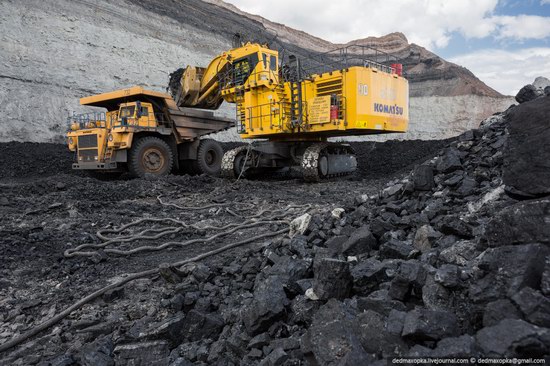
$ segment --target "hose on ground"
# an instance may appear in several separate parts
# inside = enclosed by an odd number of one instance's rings
[[[103,287],[83,298],[48,320],[38,325],[21,335],[1,345],[0,346],[0,353],[20,344],[35,335],[61,321],[73,312],[89,302],[97,298],[109,290],[117,288],[139,278],[147,277],[158,273],[158,269],[148,270],[131,274],[127,277],[114,283]],[[188,263],[195,262],[216,254],[220,253],[257,240],[286,233],[290,229],[286,228],[273,232],[259,235],[233,243],[205,253],[196,256],[192,258],[180,261],[170,264],[170,266],[178,267]]]
[[[67,259],[78,256],[93,256],[98,255],[98,250],[103,250],[104,253],[118,255],[129,255],[142,252],[153,251],[157,251],[175,246],[183,247],[198,243],[208,243],[220,237],[233,233],[238,230],[245,229],[262,225],[281,224],[288,224],[288,221],[284,220],[288,214],[289,209],[311,207],[308,205],[290,205],[285,208],[271,211],[267,209],[262,209],[259,213],[249,216],[242,216],[227,208],[227,212],[237,217],[249,219],[242,223],[231,223],[221,227],[213,226],[209,225],[201,226],[194,224],[188,224],[180,220],[172,218],[142,218],[124,225],[118,228],[98,230],[96,234],[99,239],[103,240],[103,243],[93,244],[89,243],[65,250],[64,255]],[[123,243],[141,240],[154,240],[170,234],[178,233],[187,228],[191,228],[197,230],[210,230],[223,231],[219,233],[205,238],[193,239],[181,242],[172,241],[156,246],[143,246],[127,250],[122,250],[113,248],[103,249],[109,245],[116,243]],[[110,233],[113,234],[120,233],[131,227],[144,223],[168,223],[178,224],[178,227],[154,228],[147,229],[133,235],[119,236],[112,238],[106,235]],[[262,216],[269,211],[271,215],[260,221],[253,220]],[[87,248],[96,249],[93,251],[81,251]]]

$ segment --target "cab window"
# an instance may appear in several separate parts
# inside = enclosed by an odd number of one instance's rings
[[[273,55],[271,55],[270,58],[270,70],[275,71],[277,71],[277,57]]]
[[[233,65],[233,69],[235,85],[243,85],[246,81],[258,63],[258,54],[255,53],[247,57],[242,58],[235,61]]]
[[[148,116],[148,109],[149,108],[145,107],[142,106],[140,111],[140,115],[143,116]]]
[[[134,115],[135,107],[133,106],[128,106],[126,107],[122,107],[120,111],[120,117],[123,118],[132,118]]]

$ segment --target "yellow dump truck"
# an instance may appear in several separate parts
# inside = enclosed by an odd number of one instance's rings
[[[232,120],[217,116],[208,111],[179,107],[169,95],[136,86],[126,89],[80,98],[80,105],[102,107],[104,111],[81,114],[74,114],[68,119],[69,129],[67,140],[69,149],[75,152],[76,160],[72,169],[81,169],[96,173],[113,173],[128,172],[135,177],[141,177],[147,174],[160,175],[167,175],[174,169],[189,173],[217,175],[220,170],[223,151],[219,143],[211,139],[201,139],[202,136],[227,129],[235,125]]]

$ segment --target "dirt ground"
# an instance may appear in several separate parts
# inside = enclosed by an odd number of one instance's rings
[[[307,204],[322,209],[351,206],[358,195],[375,194],[387,181],[409,172],[414,165],[434,156],[448,141],[391,141],[383,143],[352,143],[358,155],[359,168],[354,176],[310,185],[293,178],[275,178],[233,182],[207,176],[171,176],[160,179],[123,179],[112,181],[101,181],[71,170],[72,156],[62,144],[0,143],[0,276],[0,344],[6,342],[100,287],[129,273],[155,268],[163,263],[179,261],[220,246],[269,231],[279,230],[284,226],[276,224],[240,230],[208,243],[199,243],[183,247],[171,246],[161,251],[152,251],[120,256],[100,250],[92,256],[65,258],[64,252],[79,245],[101,243],[96,234],[99,229],[119,227],[140,218],[173,218],[189,224],[220,226],[245,221],[242,217],[230,213],[226,208],[249,216],[263,210],[268,214],[295,204],[303,207],[288,211],[290,215],[300,216]],[[33,363],[28,352],[57,354],[64,349],[47,346],[46,340],[54,336],[61,337],[58,347],[63,347],[67,331],[49,329],[10,353],[10,359]],[[216,230],[189,228],[156,240],[143,240],[111,245],[106,248],[128,249],[144,245],[156,245],[168,241],[178,242],[211,236]],[[131,301],[158,302],[162,296],[162,286],[156,286],[157,279],[143,292],[130,288],[125,291],[138,293]],[[262,243],[254,243],[207,259],[208,266],[222,266],[245,250]],[[85,322],[87,312],[95,313],[92,306],[80,310],[62,322],[59,329],[70,326],[74,333],[75,322]],[[161,204],[157,198],[162,195],[163,202],[194,208],[215,204],[219,206],[200,210],[179,208]],[[115,303],[106,307],[112,314],[120,305]],[[147,224],[122,233],[154,227]]]

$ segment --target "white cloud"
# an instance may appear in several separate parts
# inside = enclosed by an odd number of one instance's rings
[[[550,0],[541,0],[541,5],[548,4],[550,4]]]
[[[460,1],[436,0],[281,0],[273,2],[253,0],[226,0],[243,10],[307,32],[333,42],[342,43],[369,36],[379,36],[398,31],[403,32],[410,41],[431,49],[446,47],[455,32],[463,34],[466,38],[482,38],[490,36],[500,40],[542,39],[550,36],[550,17],[520,15],[516,16],[496,16],[493,14],[499,0],[464,0]],[[550,0],[540,0],[549,4]]]
[[[543,39],[550,36],[550,19],[547,17],[528,15],[520,15],[516,16],[497,16],[490,19],[496,26],[496,37],[500,39],[513,39],[517,40],[530,39]]]
[[[467,54],[451,58],[450,61],[466,67],[485,83],[505,95],[514,95],[525,85],[533,82],[536,77],[543,76],[550,78],[550,48],[527,48],[514,51],[509,51],[494,49],[488,49]]]

